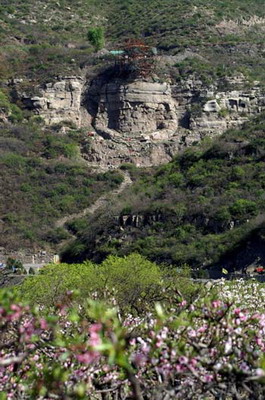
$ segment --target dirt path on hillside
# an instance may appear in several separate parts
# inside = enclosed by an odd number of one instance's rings
[[[56,221],[55,226],[57,228],[62,227],[67,223],[72,221],[76,219],[82,218],[88,214],[93,214],[99,209],[107,205],[113,198],[117,196],[128,186],[132,184],[132,181],[128,172],[124,172],[124,179],[123,181],[118,188],[111,191],[105,194],[100,197],[90,206],[81,211],[82,212],[72,214],[68,216],[66,216]]]

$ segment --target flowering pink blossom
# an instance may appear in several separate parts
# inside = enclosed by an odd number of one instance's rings
[[[213,379],[213,375],[209,374],[207,374],[203,376],[203,380],[207,383],[208,383],[212,382],[214,378]]]
[[[101,339],[98,333],[96,332],[91,332],[89,341],[89,345],[93,347],[94,347],[98,346],[101,342]]]
[[[180,356],[178,360],[180,364],[187,364],[189,360],[188,359],[186,356]]]
[[[212,303],[212,307],[215,308],[217,308],[221,306],[221,301],[219,300],[214,300]]]
[[[92,351],[88,351],[88,352],[81,354],[76,355],[77,360],[81,363],[88,364],[90,364],[94,362],[94,361],[98,359],[99,355],[99,353]]]
[[[187,305],[187,301],[186,300],[182,300],[180,303],[180,307],[181,306],[183,307]]]
[[[90,335],[92,333],[96,333],[100,332],[100,331],[102,328],[102,324],[100,323],[93,323],[95,324],[91,324],[89,328]]]
[[[47,321],[43,318],[41,318],[40,321],[40,326],[42,330],[47,330],[48,329],[48,325]]]
[[[147,359],[146,355],[142,353],[137,353],[133,356],[133,360],[135,364],[135,365],[139,367],[144,365],[146,363]]]

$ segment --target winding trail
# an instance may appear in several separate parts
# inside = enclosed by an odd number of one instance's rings
[[[68,216],[66,216],[60,219],[55,222],[55,227],[57,228],[62,227],[67,223],[72,221],[76,219],[82,218],[88,214],[93,214],[99,209],[107,205],[113,198],[117,196],[128,186],[132,184],[132,181],[128,172],[124,172],[123,175],[124,175],[124,179],[118,188],[111,191],[105,194],[100,197],[90,206],[81,211],[82,212],[72,214]]]

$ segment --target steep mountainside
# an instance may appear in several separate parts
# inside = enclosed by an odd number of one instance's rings
[[[117,172],[100,172],[120,167],[126,162],[140,167],[153,167],[174,160],[165,167],[165,171],[176,168],[175,164],[189,153],[173,158],[178,152],[209,137],[220,135],[228,129],[235,129],[265,110],[265,49],[264,45],[265,13],[264,0],[158,0],[96,0],[49,0],[45,2],[38,0],[2,0],[0,7],[0,68],[1,208],[0,225],[3,229],[0,246],[11,248],[60,245],[71,236],[63,228],[55,229],[55,221],[69,214],[79,214],[104,193],[119,185],[123,177]],[[141,240],[143,244],[139,245],[138,232],[121,238],[121,253],[128,237],[128,249],[143,249],[151,257],[151,247],[156,249],[152,258],[177,262],[188,262],[194,265],[211,263],[213,253],[220,255],[228,247],[214,244],[215,237],[225,237],[229,225],[237,232],[243,222],[233,214],[233,200],[221,191],[214,195],[214,214],[218,204],[231,214],[223,227],[211,222],[210,206],[202,212],[203,197],[212,199],[211,195],[197,193],[196,181],[201,179],[200,168],[205,168],[204,159],[199,157],[194,166],[189,163],[179,171],[183,176],[181,192],[185,198],[196,199],[196,206],[187,207],[180,213],[186,237],[200,237],[184,226],[192,224],[200,230],[201,239],[213,233],[212,250],[210,257],[193,255],[188,238],[183,241],[178,251],[165,256],[165,248],[175,248],[166,241],[174,235],[172,229],[163,229],[159,238],[162,254],[155,244],[149,248],[150,233],[145,226],[149,217],[141,216],[143,211],[134,206],[132,192],[127,192],[134,223],[143,223]],[[154,58],[155,69],[150,76],[135,77],[120,70],[110,51],[124,48],[125,40],[132,38],[142,40],[151,47],[157,47],[157,54]],[[133,175],[143,175],[134,188],[146,186],[146,194],[142,193],[140,201],[149,215],[150,199],[156,199],[156,170],[148,173],[130,169]],[[239,180],[235,201],[241,199],[256,203],[254,215],[251,204],[244,211],[244,219],[250,219],[261,211],[260,201]],[[97,53],[88,39],[88,30],[95,27],[104,29],[104,47]],[[247,158],[241,139],[231,146],[238,156],[230,160],[232,168],[241,168]],[[262,148],[262,129],[256,124],[234,134],[251,133],[251,143],[258,141],[258,149]],[[260,174],[258,159],[250,152],[253,171],[244,172],[250,186]],[[181,208],[182,200],[175,197],[174,190],[168,185],[169,210],[173,200]],[[201,174],[208,177],[207,186],[214,184],[214,171],[218,162],[214,159],[213,171]],[[71,232],[80,234],[80,227],[88,222],[71,223]],[[96,246],[102,254],[118,247],[108,243],[105,250]],[[119,207],[112,212],[117,218],[121,211]],[[84,247],[84,242],[74,253],[78,254]],[[177,222],[169,213],[172,226]],[[151,213],[151,219],[160,219]],[[190,186],[194,180],[196,190]],[[96,233],[100,226],[96,223]]]
[[[124,167],[130,170],[135,182],[113,208],[88,221],[88,228],[78,232],[79,239],[66,250],[65,257],[72,260],[88,258],[102,259],[108,254],[127,254],[133,251],[137,251],[152,259],[162,262],[177,264],[187,263],[194,267],[220,265],[220,261],[231,270],[235,267],[245,269],[250,265],[265,264],[265,260],[261,248],[264,244],[264,228],[258,228],[264,226],[265,170],[265,133],[264,114],[255,121],[246,125],[240,130],[231,130],[214,141],[206,140],[200,145],[194,146],[175,157],[173,161],[164,166],[148,171],[140,171],[129,165]],[[250,243],[249,249],[245,247],[245,257],[236,261],[236,249],[239,248],[241,256],[246,242]],[[228,259],[233,255],[234,265]],[[253,244],[259,244],[253,252]],[[246,266],[243,259],[248,259]]]

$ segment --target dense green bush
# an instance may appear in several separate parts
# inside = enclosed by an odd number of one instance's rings
[[[250,218],[257,215],[258,211],[258,207],[256,203],[255,202],[251,200],[240,199],[236,201],[230,206],[230,211],[233,217],[241,219],[246,218]]]
[[[10,103],[6,95],[1,91],[0,92],[0,110],[6,113],[9,113],[10,109]]]
[[[20,296],[34,304],[53,305],[63,300],[68,291],[77,291],[78,301],[82,302],[93,295],[98,299],[104,299],[108,302],[112,302],[112,296],[122,310],[129,310],[133,312],[141,313],[157,301],[163,301],[164,297],[172,290],[177,287],[180,293],[189,300],[197,289],[189,280],[190,273],[188,268],[184,267],[178,270],[173,270],[172,268],[160,267],[138,254],[133,254],[121,258],[113,256],[108,257],[105,261],[98,265],[86,260],[83,264],[62,264],[50,265],[42,268],[39,274],[33,277],[27,278],[17,290]]]
[[[101,27],[93,27],[88,30],[87,37],[90,43],[92,44],[96,51],[98,51],[102,49],[104,45],[104,29]]]

